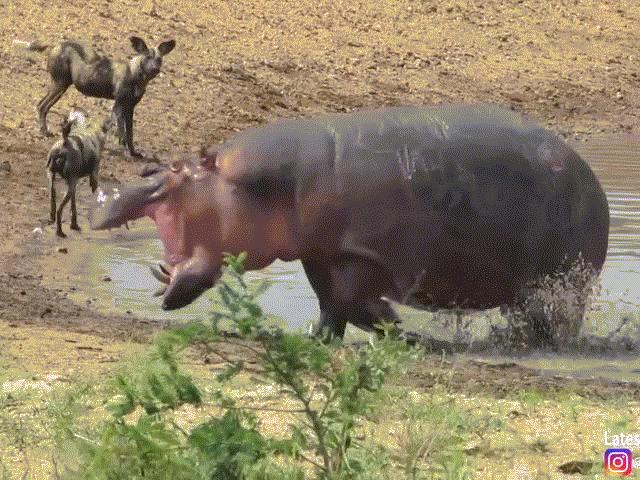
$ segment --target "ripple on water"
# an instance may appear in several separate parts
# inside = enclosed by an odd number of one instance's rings
[[[573,145],[576,149],[592,167],[606,192],[610,210],[610,225],[609,248],[601,279],[603,293],[599,299],[600,303],[618,302],[622,299],[635,305],[640,302],[640,137],[628,135],[595,137],[586,142]]]

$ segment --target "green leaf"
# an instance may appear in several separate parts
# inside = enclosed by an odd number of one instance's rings
[[[218,382],[225,382],[236,376],[242,370],[244,366],[244,362],[240,361],[229,366],[222,372],[215,376]]]

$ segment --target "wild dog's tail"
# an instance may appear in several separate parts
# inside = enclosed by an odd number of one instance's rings
[[[68,137],[72,127],[76,122],[76,118],[72,118],[70,119],[65,119],[65,120],[62,125],[62,137],[64,142],[66,143]]]
[[[62,147],[60,148],[56,148],[49,152],[47,159],[46,169],[53,173],[56,173],[62,175],[63,173],[66,156],[66,150]]]
[[[105,118],[102,124],[101,129],[103,134],[105,134],[112,128],[114,121],[113,122],[113,118],[110,114],[109,116]]]
[[[39,52],[43,52],[49,48],[50,48],[50,45],[44,44],[36,40],[31,42],[27,41],[19,40],[16,39],[12,42],[17,46],[23,48],[27,50]]]

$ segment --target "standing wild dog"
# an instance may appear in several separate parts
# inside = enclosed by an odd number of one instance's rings
[[[97,176],[99,168],[101,152],[105,141],[107,132],[111,128],[113,121],[112,117],[107,117],[100,127],[92,127],[87,123],[87,113],[78,109],[72,111],[62,126],[62,139],[57,141],[49,151],[46,168],[49,184],[50,206],[50,223],[56,222],[57,227],[56,235],[63,238],[67,236],[62,231],[61,220],[62,212],[67,203],[71,199],[71,229],[80,230],[77,221],[76,196],[76,186],[79,179],[88,175],[92,193],[96,190],[98,185]],[[55,180],[56,174],[64,178],[67,185],[67,191],[56,212],[56,201]]]
[[[138,54],[127,62],[115,61],[97,53],[89,46],[75,41],[65,41],[51,50],[47,64],[47,70],[51,76],[51,83],[47,93],[38,104],[40,128],[43,135],[50,135],[46,120],[47,113],[72,84],[83,94],[92,97],[114,99],[113,114],[117,122],[119,142],[126,147],[131,156],[141,156],[133,147],[133,116],[134,108],[141,99],[148,83],[160,72],[163,57],[175,48],[175,39],[160,43],[157,48],[149,48],[141,38],[133,36],[129,39],[134,49]]]

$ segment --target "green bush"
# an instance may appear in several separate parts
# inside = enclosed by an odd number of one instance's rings
[[[148,358],[131,372],[118,374],[115,380],[116,397],[109,404],[110,416],[97,431],[82,432],[67,415],[60,424],[59,446],[74,455],[68,456],[61,474],[63,478],[104,479],[170,478],[175,479],[302,479],[310,474],[315,478],[332,479],[379,478],[386,461],[379,447],[354,441],[354,433],[371,409],[389,373],[400,371],[420,353],[390,335],[357,348],[339,348],[338,343],[326,344],[317,339],[278,331],[265,333],[263,313],[242,277],[245,255],[226,258],[225,274],[217,289],[220,307],[209,323],[196,323],[166,332],[158,337]],[[250,372],[254,381],[277,386],[278,391],[298,406],[286,412],[292,417],[287,438],[268,437],[261,432],[251,404],[242,404],[224,394],[224,387],[247,368],[245,361],[227,357],[230,348],[256,360]],[[187,348],[223,359],[227,367],[211,381],[215,406],[220,413],[187,431],[174,421],[174,412],[186,405],[203,406],[205,396],[192,377],[183,371],[180,364],[181,353]],[[231,330],[223,331],[221,325],[231,325]]]

